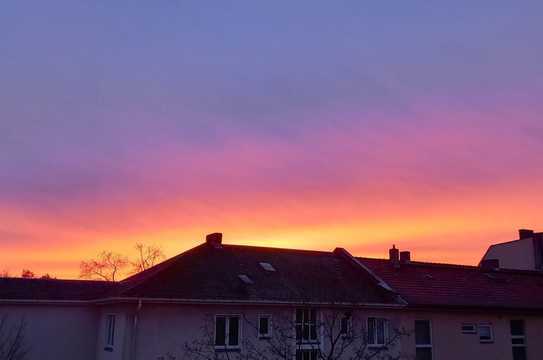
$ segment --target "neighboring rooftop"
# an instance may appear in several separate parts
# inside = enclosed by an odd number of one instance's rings
[[[178,300],[264,302],[347,303],[418,307],[485,308],[543,311],[543,273],[539,271],[508,270],[499,268],[499,262],[493,259],[484,260],[481,267],[447,264],[440,264],[411,261],[411,252],[391,248],[389,259],[355,258],[343,249],[338,248],[332,252],[286,249],[222,244],[222,237],[218,233],[209,235],[204,243],[143,272],[116,283],[97,281],[24,279],[17,278],[0,279],[0,300],[55,300],[154,299],[162,301]]]
[[[23,299],[28,300],[49,300],[82,301],[94,299],[106,296],[114,289],[116,283],[101,281],[75,280],[39,279],[15,278],[0,278],[0,300],[19,300]]]

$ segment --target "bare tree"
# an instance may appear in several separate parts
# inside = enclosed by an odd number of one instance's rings
[[[10,324],[7,314],[2,316],[0,316],[0,360],[24,360],[27,354],[27,350],[24,344],[26,324],[23,318],[15,324]]]
[[[35,273],[32,271],[28,269],[23,269],[21,275],[22,278],[35,278]]]
[[[155,265],[159,262],[165,258],[165,256],[160,247],[152,245],[147,245],[140,243],[136,243],[135,248],[137,251],[137,257],[134,261],[130,261],[132,268],[132,273],[138,273],[147,269]]]
[[[110,251],[102,251],[97,257],[96,259],[91,259],[87,261],[82,261],[80,264],[80,277],[87,279],[95,279],[109,281],[116,281],[118,275],[129,263],[126,257]]]
[[[333,309],[320,309],[320,316],[310,315],[310,320],[302,320],[298,314],[293,318],[291,311],[285,312],[285,316],[278,317],[274,314],[273,324],[270,323],[272,336],[259,338],[259,324],[249,316],[243,315],[240,320],[244,325],[244,335],[239,351],[220,351],[215,345],[214,318],[208,315],[206,322],[202,328],[202,336],[184,345],[183,358],[189,360],[288,360],[296,359],[307,360],[394,360],[399,359],[400,355],[396,347],[402,337],[410,335],[404,329],[394,328],[387,322],[382,328],[382,335],[377,343],[370,339],[376,336],[376,328],[367,329],[363,320],[352,315],[358,313],[352,309],[331,308]],[[296,311],[302,311],[317,312],[317,309],[297,309]]]

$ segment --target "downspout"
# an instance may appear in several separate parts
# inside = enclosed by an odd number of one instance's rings
[[[131,352],[132,352],[131,356],[132,360],[137,360],[137,330],[138,326],[139,314],[141,311],[143,303],[141,297],[139,300],[138,298],[138,303],[135,314],[134,315],[132,333],[132,347]]]

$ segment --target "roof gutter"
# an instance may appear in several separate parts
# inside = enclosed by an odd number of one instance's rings
[[[96,304],[103,305],[114,303],[131,303],[140,301],[150,304],[175,304],[198,305],[249,305],[284,306],[298,306],[302,305],[311,306],[348,307],[379,308],[404,308],[405,304],[394,304],[381,303],[337,302],[291,301],[263,300],[229,300],[207,299],[186,299],[164,298],[143,298],[121,297],[112,297],[94,301]]]

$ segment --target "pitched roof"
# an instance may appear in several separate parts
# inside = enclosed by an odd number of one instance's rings
[[[5,300],[89,300],[101,297],[105,295],[112,290],[115,284],[110,282],[100,281],[72,280],[42,279],[12,278],[0,278],[0,299]]]
[[[215,246],[205,243],[151,269],[121,281],[117,296],[175,299],[200,299],[258,301],[305,302],[395,303],[390,293],[378,286],[373,278],[359,266],[355,265],[333,252],[311,251],[232,245]],[[261,262],[270,263],[276,271],[269,271],[260,265]]]
[[[399,268],[395,267],[389,260],[366,258],[358,259],[386,282],[408,302],[409,306],[418,307],[460,307],[543,310],[543,273],[535,271],[511,270],[484,270],[478,267],[470,266],[416,262],[401,264]]]

